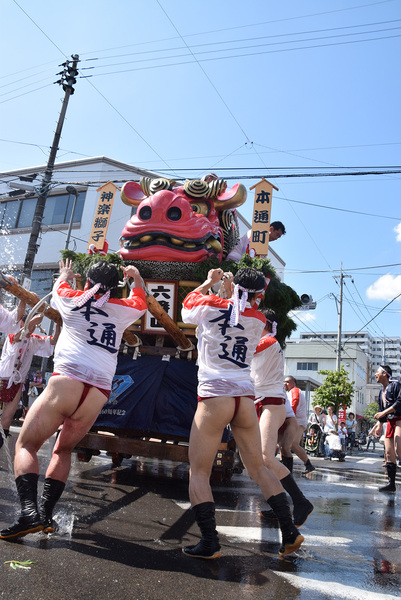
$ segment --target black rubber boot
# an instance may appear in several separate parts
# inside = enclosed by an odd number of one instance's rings
[[[279,551],[279,556],[284,556],[298,550],[304,540],[304,538],[295,526],[292,519],[289,505],[287,499],[286,494],[283,492],[277,495],[271,496],[267,501],[272,507],[278,518],[282,536],[282,544]]]
[[[53,515],[53,511],[57,502],[61,496],[65,487],[65,483],[61,481],[50,478],[46,478],[41,499],[40,516],[43,526],[44,533],[52,533],[56,530],[57,526],[52,517]]]
[[[291,474],[293,470],[293,457],[282,456],[282,460],[281,461],[288,470],[289,470]]]
[[[212,559],[219,558],[221,555],[215,519],[215,506],[214,502],[204,502],[193,507],[195,514],[196,521],[201,531],[202,537],[199,543],[193,546],[187,546],[182,549],[182,552],[188,556],[197,558]]]
[[[395,482],[397,466],[396,464],[391,462],[387,462],[385,466],[387,471],[388,481],[387,485],[384,486],[379,488],[378,489],[379,492],[388,492],[392,493],[396,492],[396,487]]]
[[[260,512],[260,517],[267,520],[273,520],[277,521],[277,516],[273,510],[271,509],[269,510],[264,510]]]
[[[282,485],[291,498],[294,506],[293,513],[293,520],[296,527],[303,525],[314,508],[312,504],[304,495],[296,483],[292,475],[290,474],[280,481]]]
[[[305,468],[304,474],[312,472],[317,469],[312,465],[312,464],[310,460],[309,458],[304,464]]]
[[[29,473],[17,477],[16,482],[17,490],[21,505],[21,515],[16,523],[5,529],[0,532],[0,539],[10,539],[24,536],[30,533],[34,533],[42,530],[43,528],[40,518],[37,505],[37,495],[38,475],[33,473]]]

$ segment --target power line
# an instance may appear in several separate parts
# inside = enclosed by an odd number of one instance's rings
[[[345,340],[344,344],[351,340],[351,339],[357,335],[364,329],[384,311],[387,307],[388,306],[401,296],[401,292],[391,300],[373,317],[359,330],[346,340]]]
[[[24,89],[36,84],[44,81],[48,81],[48,77],[45,78],[41,79],[40,79],[30,83],[11,90],[6,92],[1,93],[0,96],[5,96],[9,94],[14,93],[22,89]]]
[[[291,316],[298,320],[305,328],[315,336],[319,337],[315,337],[316,341],[320,342],[326,345],[327,346],[335,353],[337,352],[337,347],[332,344],[324,338],[323,339],[322,335],[315,331],[306,324],[306,322],[302,321],[298,315],[292,314]],[[351,357],[347,352],[346,350],[343,350],[344,354],[350,359],[351,359]]]
[[[401,263],[395,263],[391,264],[388,264],[372,266],[362,267],[357,267],[346,269],[348,268],[342,268],[342,272],[346,272],[363,270],[372,269],[387,268],[397,266],[401,266]],[[312,274],[333,273],[340,272],[340,269],[334,269],[332,270],[297,270],[287,271],[286,269],[286,274]]]
[[[276,199],[280,199],[285,200],[292,203],[300,204],[322,208],[339,212],[343,212],[378,218],[388,219],[392,220],[401,221],[401,217],[394,217],[381,214],[375,214],[359,211],[348,209],[344,209],[337,207],[335,207],[324,205],[291,199],[284,198],[276,195]]]
[[[30,93],[32,93],[50,86],[54,84],[50,83],[40,87],[26,92],[18,95],[1,101],[0,104],[6,103],[7,102],[21,97],[26,95]]]
[[[2,139],[0,137],[0,142],[17,144],[20,145],[32,146],[40,149],[44,148],[49,150],[50,146],[24,142],[12,140]],[[78,152],[65,149],[59,148],[59,151],[66,152],[72,154],[76,154],[80,156],[86,157],[90,158],[90,155],[83,154]]]
[[[182,40],[202,71],[204,75],[207,79],[233,119],[245,137],[248,142],[250,139],[239,122],[234,114],[218,90],[205,70],[199,62],[197,58],[190,48],[181,34],[161,4],[159,0],[156,0],[160,8],[163,12],[171,24]]]
[[[0,89],[3,88],[13,85],[30,78],[35,77],[43,73],[47,73],[53,70],[51,69],[46,69],[46,70],[35,73],[32,74],[14,81],[4,84],[0,86]],[[11,90],[10,92],[4,92],[7,93],[11,93],[18,90],[33,84],[33,83],[29,84],[25,84],[27,85],[20,88],[16,88],[15,90]]]
[[[381,25],[400,22],[401,18],[392,20],[364,24],[350,25],[346,26],[305,31],[277,34],[248,38],[211,42],[207,42],[200,44],[189,45],[174,47],[162,48],[122,54],[112,55],[100,58],[87,59],[91,61],[98,60],[105,60],[130,56],[134,56],[170,52],[176,50],[191,49],[216,46],[227,44],[236,44],[250,41],[254,42],[262,40],[318,33],[323,33],[327,34],[329,32]],[[196,54],[203,54],[211,52],[221,52],[242,49],[260,47],[267,45],[296,43],[324,39],[331,37],[343,37],[353,35],[363,35],[399,29],[399,27],[394,28],[385,28],[376,30],[343,34],[334,36],[327,36],[302,40],[293,40],[263,44],[254,44],[251,46],[236,46],[229,48],[225,48],[203,52],[196,52]],[[112,63],[108,65],[99,65],[99,68],[142,62],[144,59],[117,63]],[[80,70],[96,68],[94,67],[84,67]],[[162,57],[165,58],[176,58],[177,54],[171,57]],[[148,59],[149,60],[158,60],[159,57]],[[181,57],[186,55],[177,55]]]
[[[370,310],[367,306],[362,297],[357,287],[353,278],[352,277],[351,282],[355,288],[356,291],[367,313],[370,318],[372,315]],[[382,335],[383,336],[385,337],[385,335],[383,331],[378,327],[379,331]]]
[[[53,66],[54,62],[55,61],[51,61],[44,63],[23,69],[6,75],[2,75],[0,76],[0,80],[10,77],[35,69],[52,64]]]
[[[369,42],[374,41],[386,40],[401,37],[401,33],[396,35],[384,36],[360,40],[351,40],[340,42],[312,45],[293,48],[286,48],[239,54],[229,56],[197,59],[195,55],[191,55],[196,59],[167,64],[151,65],[103,73],[97,73],[86,76],[81,76],[81,78],[86,78],[97,77],[106,75],[121,74],[130,72],[177,66],[192,64],[195,62],[199,64],[205,62],[224,60],[269,54],[278,53],[321,48]]]
[[[57,45],[45,32],[34,20],[16,1],[17,0],[13,0],[13,1],[18,7],[31,21],[41,32],[50,42],[53,46],[55,46],[64,57],[68,59],[67,55],[60,49]]]
[[[161,160],[169,167],[169,166],[164,160],[149,143],[133,126],[122,114],[96,87],[93,83],[89,82],[89,83],[97,92],[109,105],[125,122],[148,146],[158,157]],[[15,0],[13,0],[14,2],[34,24],[45,36],[60,52],[65,58],[66,55],[55,43],[39,26],[19,5]],[[8,100],[14,99],[13,97]],[[31,91],[36,91],[35,89]],[[3,100],[0,104],[4,102]]]
[[[394,0],[382,0],[380,1],[367,4],[321,12],[282,18],[266,21],[260,21],[256,23],[244,24],[237,26],[223,28],[184,35],[185,38],[194,37],[202,35],[206,35],[246,28],[263,26],[281,22],[290,21],[320,16],[324,16],[324,15],[370,7],[390,2]],[[177,37],[170,37],[157,40],[150,40],[146,42],[140,42],[133,44],[103,49],[95,50],[85,54],[91,54],[125,48],[148,44],[152,44],[177,39]]]
[[[365,322],[365,318],[359,305],[358,305],[353,301],[352,296],[347,288],[346,283],[344,280],[344,299],[348,304],[348,305],[362,324],[363,323]],[[357,309],[359,311],[359,315],[357,311]],[[350,295],[350,297],[347,296]]]

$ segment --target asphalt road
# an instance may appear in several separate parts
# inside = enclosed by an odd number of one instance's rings
[[[395,495],[380,494],[375,490],[384,480],[380,450],[375,453],[363,453],[347,458],[345,463],[312,459],[318,469],[307,477],[301,476],[301,463],[295,463],[295,475],[302,489],[315,506],[315,510],[301,529],[306,541],[296,556],[278,558],[279,536],[276,526],[261,522],[258,512],[266,506],[258,489],[245,472],[233,476],[229,484],[215,484],[216,516],[222,549],[222,558],[212,561],[192,559],[181,554],[181,545],[198,542],[199,533],[189,506],[187,490],[188,466],[167,461],[136,459],[125,460],[120,468],[113,469],[110,458],[103,454],[86,464],[74,459],[70,477],[56,513],[61,531],[50,536],[39,533],[11,542],[0,541],[0,598],[10,600],[168,600],[307,599],[388,600],[401,597],[401,477],[399,484],[400,491]],[[0,527],[8,526],[17,515],[16,498],[4,448],[0,452]],[[50,443],[43,448],[40,457],[41,468],[40,491],[51,450]],[[33,562],[28,569],[12,569],[7,561],[27,561]],[[17,429],[9,446],[12,455]]]

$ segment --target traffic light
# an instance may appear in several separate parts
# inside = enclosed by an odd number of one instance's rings
[[[315,300],[314,302],[313,299],[311,295],[309,294],[302,294],[300,297],[302,305],[295,310],[311,310],[315,309],[317,304]]]

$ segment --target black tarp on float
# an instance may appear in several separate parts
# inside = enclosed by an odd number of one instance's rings
[[[95,425],[110,428],[143,430],[178,436],[189,436],[191,426],[197,403],[197,367],[194,362],[176,359],[162,360],[162,357],[142,356],[135,359],[128,355],[119,355],[116,374],[113,380],[112,392],[109,400],[100,413]]]

